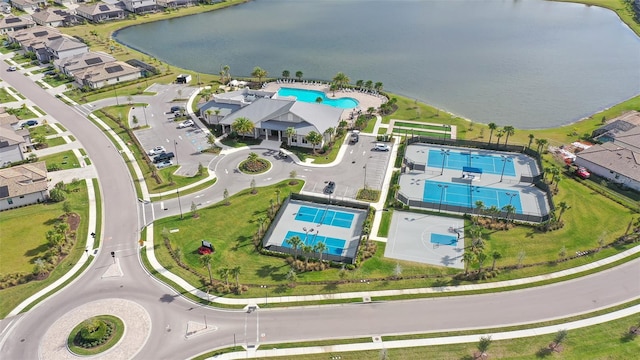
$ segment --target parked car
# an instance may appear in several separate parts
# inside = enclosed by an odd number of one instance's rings
[[[17,67],[15,66],[11,66],[6,70],[9,71],[16,71],[17,69]]]
[[[183,110],[184,110],[186,109],[182,106],[172,106],[170,110],[171,113],[179,112]]]
[[[173,165],[173,162],[170,160],[166,160],[161,162],[160,162],[156,164],[156,167],[159,169],[165,168]]]
[[[390,146],[386,144],[378,143],[377,143],[372,150],[377,151],[390,151]]]
[[[175,157],[174,153],[172,152],[165,152],[159,154],[153,158],[153,162],[157,164],[158,163],[168,160],[170,160]]]
[[[34,126],[38,125],[38,121],[36,120],[28,120],[21,124],[21,126],[22,128]]]
[[[335,190],[335,186],[336,186],[335,182],[331,181],[330,180],[326,186],[325,185],[324,192],[326,194],[333,194]]]
[[[180,123],[179,122],[178,128],[184,128],[191,127],[195,126],[195,122],[194,124],[193,120],[187,120]]]
[[[350,143],[353,144],[357,143],[359,140],[359,131],[354,131],[351,135],[350,139]]]
[[[166,152],[166,149],[162,146],[158,146],[148,151],[148,155],[153,156],[158,155],[164,152]]]
[[[579,178],[585,179],[589,178],[591,174],[590,173],[587,169],[583,167],[579,167],[576,172],[576,176],[581,177]]]

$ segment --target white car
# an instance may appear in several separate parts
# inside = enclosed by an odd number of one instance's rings
[[[156,164],[156,167],[159,169],[165,168],[173,165],[173,162],[171,160],[167,160]]]
[[[150,156],[154,156],[167,151],[165,149],[163,146],[158,146],[148,151],[148,155]]]
[[[193,121],[194,120],[187,120],[180,123],[179,122],[178,128],[184,128],[196,126],[195,125]]]
[[[17,67],[15,66],[11,66],[6,70],[9,71],[16,71],[17,69]]]
[[[390,146],[386,144],[378,143],[374,146],[373,150],[378,151],[390,151]]]

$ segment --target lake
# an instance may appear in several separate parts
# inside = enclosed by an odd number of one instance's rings
[[[203,73],[218,74],[222,65],[230,65],[232,76],[248,76],[256,65],[269,72],[269,76],[280,77],[283,70],[302,71],[306,79],[331,79],[338,72],[343,72],[354,82],[360,79],[383,83],[386,91],[413,98],[477,122],[516,126],[521,129],[546,128],[568,124],[640,93],[640,39],[610,10],[578,4],[550,2],[541,0],[436,0],[432,1],[328,0],[258,0],[217,11],[140,25],[121,30],[115,36],[118,41],[170,64]]]

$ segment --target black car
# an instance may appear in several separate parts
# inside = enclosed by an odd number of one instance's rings
[[[333,194],[335,190],[335,182],[331,181],[330,180],[324,189],[324,193],[327,194]]]
[[[26,127],[30,126],[29,127],[38,125],[38,121],[36,120],[29,120],[25,122],[21,125],[22,128]]]
[[[179,106],[172,106],[170,110],[171,110],[170,112],[172,113],[179,112],[185,109],[183,108],[185,107]]]
[[[175,157],[175,156],[173,152],[163,152],[154,157],[153,160],[154,163],[159,163],[165,161],[170,160]]]

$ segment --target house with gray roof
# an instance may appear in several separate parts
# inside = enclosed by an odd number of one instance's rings
[[[79,71],[97,65],[111,63],[117,60],[112,56],[102,52],[96,52],[90,51],[75,55],[54,60],[54,67],[60,72],[70,76]]]
[[[615,183],[620,184],[640,192],[640,153],[631,150],[612,142],[605,143],[593,146],[578,153],[574,163],[578,166],[582,166],[588,169],[592,173]]]
[[[34,22],[39,25],[44,26],[58,27],[65,26],[73,26],[79,24],[79,21],[77,16],[66,11],[61,9],[56,9],[48,8],[50,9],[43,10],[37,9],[31,16]]]
[[[318,147],[322,147],[324,143],[330,141],[331,134],[325,132],[331,128],[336,128],[339,124],[343,110],[323,104],[299,102],[291,99],[275,99],[266,97],[251,98],[251,102],[226,116],[219,122],[225,133],[231,132],[231,125],[240,117],[246,118],[253,122],[254,130],[252,136],[256,138],[263,137],[267,140],[273,140],[282,141],[286,136],[286,128],[293,128],[297,134],[286,140],[290,146],[306,147],[310,148],[314,146],[306,141],[305,136],[314,131],[323,135],[323,142]]]
[[[107,21],[120,20],[127,18],[126,12],[122,9],[114,5],[109,4],[102,2],[95,3],[84,5],[80,5],[76,10],[77,15],[86,19],[94,23],[102,23]]]
[[[40,7],[44,7],[46,4],[46,0],[11,0],[11,5],[15,8],[23,11],[34,10]]]
[[[116,62],[102,63],[74,72],[74,77],[77,83],[81,86],[86,86],[92,89],[96,89],[101,88],[107,85],[117,84],[121,82],[129,81],[137,79],[142,76],[142,70],[120,61],[114,61]]]
[[[24,17],[18,17],[11,15],[7,16],[7,17],[0,19],[0,34],[7,34],[5,33],[16,31],[33,27],[36,25],[32,19]]]
[[[196,0],[156,0],[157,4],[165,8],[171,8],[186,7],[193,6],[197,5],[198,1]]]
[[[127,11],[137,14],[141,14],[162,11],[162,7],[157,4],[156,0],[122,0],[123,3]]]
[[[49,197],[48,184],[48,175],[45,162],[41,161],[42,162],[30,163],[3,169],[0,169],[0,211],[9,209],[47,201]]]
[[[640,126],[640,112],[636,111],[629,111],[620,116],[610,120],[605,124],[592,132],[592,137],[596,140],[602,142],[613,141],[617,133],[625,132],[634,128]]]
[[[0,127],[0,166],[4,167],[12,163],[21,161],[25,159],[24,154],[27,150],[28,146],[32,145],[28,129],[23,129],[15,130],[12,124],[3,124]]]
[[[49,62],[51,56],[47,49],[47,44],[51,41],[62,37],[62,34],[54,27],[36,26],[34,27],[25,29],[6,34],[9,40],[9,41],[20,44],[21,48],[26,51],[35,53],[38,60],[44,63]]]
[[[46,48],[50,55],[50,60],[61,59],[88,52],[89,47],[85,44],[71,37],[64,35],[64,36],[54,39],[50,41],[46,44]]]

